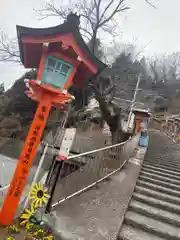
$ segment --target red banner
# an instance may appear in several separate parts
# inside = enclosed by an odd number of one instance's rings
[[[0,214],[0,224],[8,225],[12,223],[15,213],[18,207],[19,202],[25,185],[27,180],[28,175],[30,171],[36,152],[37,149],[40,142],[41,138],[51,107],[51,100],[49,96],[45,95],[42,99],[38,106],[35,116],[30,129],[24,145],[24,147],[19,158],[16,169],[9,188],[4,201]]]

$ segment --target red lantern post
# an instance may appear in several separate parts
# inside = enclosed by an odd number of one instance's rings
[[[8,225],[12,223],[16,211],[31,167],[34,159],[37,148],[40,142],[43,131],[52,105],[56,107],[63,106],[64,103],[72,99],[72,95],[67,92],[72,83],[76,87],[81,87],[84,81],[85,81],[105,68],[105,65],[96,58],[89,50],[82,38],[79,31],[79,17],[76,15],[71,13],[63,24],[55,27],[44,29],[36,29],[17,26],[17,32],[20,51],[21,60],[25,67],[26,68],[39,68],[38,75],[36,80],[31,80],[27,83],[29,90],[25,93],[32,99],[39,102],[35,116],[31,126],[21,154],[19,158],[18,163],[11,182],[0,213],[0,224]]]

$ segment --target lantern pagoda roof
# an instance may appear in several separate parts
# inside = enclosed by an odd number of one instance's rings
[[[132,111],[134,114],[138,114],[138,115],[150,117],[152,115],[150,111],[150,109],[137,108],[133,108]]]
[[[17,26],[17,30],[18,40],[20,52],[20,57],[23,64],[26,68],[38,68],[40,61],[43,49],[43,44],[48,46],[48,51],[54,49],[54,51],[62,51],[62,44],[68,45],[69,49],[67,50],[70,57],[75,59],[79,59],[93,74],[97,74],[101,72],[106,66],[106,65],[99,60],[89,49],[82,37],[79,30],[79,26],[80,22],[79,18],[76,14],[70,13],[68,16],[66,21],[62,24],[57,26],[46,28],[32,28],[20,26]]]

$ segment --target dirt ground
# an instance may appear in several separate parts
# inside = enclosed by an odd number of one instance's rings
[[[17,226],[20,231],[18,232],[20,233],[10,233],[12,234],[8,233],[8,231],[7,226],[2,226],[1,224],[0,229],[0,240],[7,240],[7,238],[11,236],[12,238],[13,236],[15,240],[34,240],[35,238],[33,237],[33,233],[27,232],[25,230],[24,226],[22,226],[19,224],[19,220],[17,218],[12,225],[13,225]],[[53,231],[52,236],[53,234],[54,239],[58,240],[62,240],[61,234],[57,233],[53,230],[51,231]],[[39,226],[38,224],[37,227]]]
[[[7,237],[11,236],[15,238],[17,240],[29,240],[33,239],[32,236],[29,235],[29,238],[28,235],[22,228],[20,231],[20,233],[15,234],[11,234],[11,235],[7,232],[6,227],[0,227],[0,240],[6,240],[7,238]],[[25,238],[26,237],[28,238]]]

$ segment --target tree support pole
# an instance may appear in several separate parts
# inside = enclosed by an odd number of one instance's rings
[[[49,186],[50,184],[50,183],[53,173],[54,170],[56,165],[57,155],[54,155],[52,161],[52,163],[49,169],[47,177],[45,183],[46,186]],[[55,142],[57,137],[58,139],[59,135],[59,134],[61,130],[64,130],[66,123],[68,118],[69,112],[71,106],[69,103],[65,118],[64,122],[61,128],[60,126],[58,129],[58,133],[56,137],[54,139],[54,144]],[[61,143],[62,145],[62,142]]]
[[[42,96],[35,115],[27,137],[22,151],[18,161],[17,166],[15,171],[3,204],[0,214],[0,224],[6,225],[10,225],[12,222],[17,209],[19,204],[20,199],[26,184],[27,178],[29,173],[39,144],[40,144],[40,140],[47,121],[52,104],[50,95],[43,94]]]
[[[47,177],[45,183],[46,186],[49,186],[50,184],[51,179],[53,174],[53,172],[55,168],[56,162],[56,157],[58,156],[54,155],[53,158],[52,163],[49,169]]]
[[[63,161],[58,161],[56,160],[55,166],[55,170],[56,168],[57,170],[54,181],[52,187],[50,194],[50,197],[47,204],[46,208],[45,213],[49,213],[51,210],[51,206],[53,197],[55,190],[59,177],[62,166]]]
[[[135,103],[137,94],[139,89],[138,90],[141,79],[141,74],[139,74],[138,79],[137,81],[135,90],[132,102],[130,109],[129,116],[128,117],[127,128],[128,130],[131,119],[132,114],[134,105]]]

